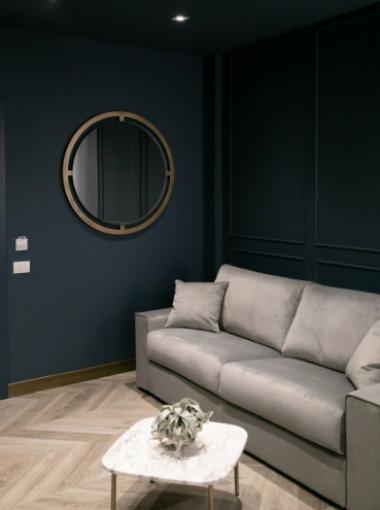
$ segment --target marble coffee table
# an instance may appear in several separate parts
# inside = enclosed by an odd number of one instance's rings
[[[194,443],[184,447],[178,452],[169,451],[162,447],[157,440],[151,439],[152,424],[156,418],[152,417],[138,422],[125,432],[105,454],[102,461],[103,467],[111,473],[111,510],[116,510],[116,475],[128,475],[153,481],[186,485],[203,486],[208,488],[208,510],[213,510],[213,485],[227,477],[233,469],[235,473],[235,495],[239,496],[239,478],[238,463],[247,441],[247,434],[245,430],[237,426],[215,422],[207,423],[197,437]]]

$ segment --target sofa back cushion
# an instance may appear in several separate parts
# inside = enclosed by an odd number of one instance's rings
[[[224,265],[220,268],[216,281],[225,281],[229,282],[225,297],[222,311],[221,322],[222,328],[228,332],[274,348],[281,351],[288,330],[294,317],[304,289],[307,282],[259,273],[229,265]]]
[[[361,388],[374,385],[380,383],[380,321],[377,321],[361,341],[350,360],[345,371],[347,378],[353,383],[356,388]]]
[[[369,293],[329,287],[316,284],[309,284],[304,292],[294,320],[288,332],[282,353],[287,356],[298,358],[344,372],[347,364],[355,350],[364,336],[375,322],[380,319],[380,295]]]

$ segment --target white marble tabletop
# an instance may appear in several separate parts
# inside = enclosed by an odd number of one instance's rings
[[[125,432],[106,453],[103,458],[102,463],[105,469],[116,474],[125,474],[142,478],[173,483],[205,486],[209,486],[227,477],[237,464],[246,444],[247,438],[247,432],[238,426],[214,422],[210,422],[205,425],[193,444],[185,446],[178,452],[170,451],[161,445],[158,441],[151,438],[152,424],[156,418],[152,417],[138,422]]]

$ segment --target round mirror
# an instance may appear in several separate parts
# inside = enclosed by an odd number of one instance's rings
[[[169,146],[160,131],[146,119],[138,115],[122,111],[101,114],[84,123],[73,136],[69,143],[64,156],[63,169],[64,188],[70,204],[78,216],[91,227],[105,233],[117,235],[124,235],[137,232],[149,226],[161,215],[168,203],[172,192],[174,181],[174,162]]]

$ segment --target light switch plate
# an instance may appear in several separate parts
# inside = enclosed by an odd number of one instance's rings
[[[15,239],[15,251],[27,251],[28,249],[28,238],[25,236],[20,236]]]
[[[13,274],[19,274],[30,273],[30,262],[29,260],[27,261],[14,261],[13,264]]]

